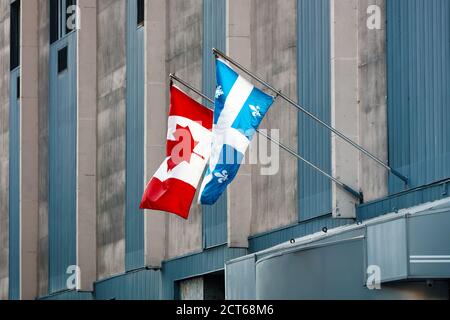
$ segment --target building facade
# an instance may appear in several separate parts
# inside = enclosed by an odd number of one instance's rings
[[[0,0],[0,299],[322,299],[448,299],[450,294],[450,46],[450,0]],[[270,163],[244,164],[228,190],[213,207],[193,204],[188,221],[166,213],[138,210],[144,187],[164,159],[169,99],[169,73],[174,73],[212,98],[215,92],[214,47],[224,52],[314,114],[408,178],[407,183],[278,97],[260,127],[279,135],[279,140],[325,171],[364,195],[362,202],[299,159],[260,138],[254,141],[271,153]],[[188,88],[182,88],[195,99],[209,105]]]

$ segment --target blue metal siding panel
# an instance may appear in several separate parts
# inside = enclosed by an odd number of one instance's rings
[[[76,265],[76,143],[77,127],[76,78],[76,33],[72,33],[51,45],[50,50],[50,99],[49,122],[49,292],[52,293],[66,289],[67,267],[71,265]],[[58,74],[58,50],[66,46],[68,47],[68,69]]]
[[[448,138],[450,134],[450,72],[450,2],[446,0],[387,0],[388,71],[388,122],[389,144],[389,161],[391,166],[410,178],[410,186],[414,187],[450,177],[450,142]],[[391,193],[402,191],[404,186],[397,178],[391,175],[389,179],[389,188]]]
[[[81,291],[76,291],[70,290],[72,291],[67,291],[58,293],[51,295],[39,298],[39,300],[48,300],[65,301],[69,300],[76,301],[93,300],[93,295],[91,292]]]
[[[127,0],[127,54],[126,65],[127,69],[126,92],[126,193],[125,216],[125,264],[126,270],[131,270],[144,266],[144,220],[143,211],[139,210],[140,201],[143,193],[144,183],[144,67],[144,29],[137,26],[137,0]]]
[[[320,231],[325,227],[330,229],[345,225],[351,224],[355,221],[352,219],[333,219],[330,214],[323,216],[314,218],[308,221],[304,221],[297,224],[258,235],[253,236],[249,238],[249,252],[254,253],[293,239],[312,234]]]
[[[95,283],[95,291],[94,296],[96,300],[157,300],[160,298],[161,276],[161,272],[153,270],[140,269],[114,277],[100,281]]]
[[[202,77],[203,81],[203,92],[210,97],[213,97],[215,92],[215,74],[214,57],[212,53],[212,48],[215,47],[224,51],[226,46],[225,37],[226,27],[225,23],[226,13],[226,0],[203,0],[203,73]],[[222,244],[227,242],[227,196],[225,192],[214,206],[203,206],[202,213],[203,211],[203,244],[205,248]],[[203,101],[203,104],[213,106],[207,101]]]
[[[385,198],[357,206],[357,217],[359,221],[363,221],[398,210],[410,207],[423,203],[435,201],[448,197],[450,194],[450,180],[444,181],[420,187],[403,192],[395,194]]]
[[[298,0],[298,99],[301,105],[330,125],[331,114],[330,63],[330,5],[329,0]],[[315,217],[331,212],[331,181],[300,161],[299,166],[299,219],[303,221]],[[331,137],[330,132],[299,112],[299,146],[300,154],[327,172],[331,173]]]
[[[10,79],[10,103],[9,126],[9,215],[9,300],[20,300],[20,205],[19,201],[20,189],[20,109],[19,99],[17,99],[17,80],[20,75],[20,68],[17,68],[11,72]]]

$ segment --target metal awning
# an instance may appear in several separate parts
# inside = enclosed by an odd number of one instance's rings
[[[249,299],[259,298],[300,297],[326,297],[371,298],[376,297],[391,298],[424,294],[417,288],[417,281],[424,283],[423,279],[450,279],[450,198],[440,200],[405,209],[357,224],[337,228],[307,236],[228,262],[226,268],[227,297]],[[369,290],[365,287],[367,279],[373,269],[378,267],[381,286],[393,290]],[[402,290],[394,288],[399,281],[409,281],[402,285]],[[448,294],[448,281],[445,288],[436,288]],[[278,296],[276,290],[280,291]]]

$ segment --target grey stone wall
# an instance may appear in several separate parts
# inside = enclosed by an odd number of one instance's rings
[[[9,200],[9,99],[10,51],[10,0],[0,0],[0,300],[8,299],[8,265],[9,243],[8,238],[9,234],[8,230]]]
[[[47,0],[39,0],[38,33],[39,56],[38,75],[38,93],[39,97],[38,102],[38,123],[39,137],[38,160],[39,174],[38,172],[39,186],[38,194],[39,200],[39,218],[38,237],[39,241],[38,252],[38,291],[39,295],[44,295],[48,294],[48,260],[49,256],[48,237],[48,132],[49,84],[49,9]]]
[[[201,88],[202,70],[202,0],[169,0],[167,3],[168,54],[167,61],[169,72],[175,72],[182,78],[197,88]],[[173,215],[168,216],[167,225],[167,249],[166,256],[169,258],[199,250],[202,248],[202,231],[201,208],[196,204],[197,196],[196,196],[187,221]],[[195,98],[195,94],[190,95]]]
[[[250,28],[251,48],[251,70],[284,93],[296,100],[297,94],[297,65],[296,60],[297,52],[296,27],[297,19],[297,0],[252,0],[251,7],[251,24]],[[279,154],[279,171],[274,175],[260,175],[261,165],[252,165],[252,209],[251,234],[259,233],[296,222],[298,217],[297,202],[297,159],[280,149]],[[277,99],[261,125],[260,129],[279,129],[280,141],[296,150],[298,141],[297,136],[297,110],[280,99]],[[265,138],[257,137],[264,144]]]
[[[360,0],[358,3],[358,14],[359,18],[358,29],[358,43],[359,67],[358,78],[359,88],[358,88],[360,116],[360,144],[368,150],[372,152],[378,157],[386,162],[388,161],[387,97],[386,58],[386,5],[385,0]],[[388,174],[386,170],[371,159],[364,155],[360,155],[360,164],[359,168],[360,182],[360,187],[364,191],[365,201],[370,201],[387,195],[387,184]],[[367,20],[369,16],[367,12],[369,5],[378,5],[381,10],[381,30],[369,30],[367,27]]]
[[[120,0],[100,0],[98,4],[97,37],[97,69],[98,101],[97,110],[98,114],[97,123],[97,277],[101,279],[124,271],[125,229],[124,223],[125,212],[125,119],[126,29],[126,1]]]
[[[337,129],[387,163],[387,134],[386,43],[385,20],[385,1],[331,0],[332,24],[332,123]],[[387,195],[387,171],[374,161],[341,139],[332,135],[332,173],[343,182],[354,188],[363,191],[365,202]],[[355,204],[357,200],[341,189],[333,185],[333,213],[334,217],[349,218],[355,217]],[[369,5],[377,5],[381,12],[380,30],[368,28],[367,22],[372,13],[368,13]]]

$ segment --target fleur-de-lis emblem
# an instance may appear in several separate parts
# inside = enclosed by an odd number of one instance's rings
[[[215,93],[215,99],[217,99],[224,94],[224,93],[221,86],[219,86],[221,85],[217,86]]]
[[[223,170],[222,172],[215,172],[214,175],[215,176],[218,178],[218,182],[221,184],[226,181],[228,180],[228,174],[227,170]]]
[[[252,116],[255,117],[261,117],[260,108],[259,106],[249,105],[249,106],[252,111]]]

